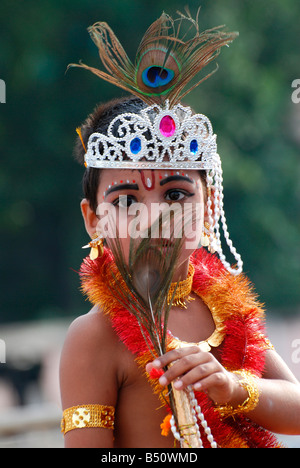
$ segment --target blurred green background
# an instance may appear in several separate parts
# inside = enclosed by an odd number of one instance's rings
[[[88,311],[89,306],[80,295],[77,271],[85,253],[81,248],[87,241],[79,209],[82,169],[73,159],[72,152],[76,128],[94,108],[97,103],[126,93],[99,79],[85,70],[72,69],[65,73],[68,63],[82,60],[89,65],[100,66],[96,48],[86,31],[87,27],[97,21],[107,21],[116,33],[128,54],[133,59],[139,42],[147,27],[164,11],[172,15],[184,9],[185,3],[175,0],[154,1],[122,0],[0,0],[0,78],[6,82],[6,104],[0,104],[0,226],[0,264],[1,276],[0,321],[4,323],[44,318],[74,316]],[[237,30],[241,34],[229,49],[225,48],[218,59],[219,71],[184,100],[197,111],[209,116],[218,135],[219,152],[223,160],[226,216],[231,236],[244,261],[244,267],[266,307],[278,314],[294,314],[300,303],[300,230],[299,213],[300,191],[300,105],[292,102],[292,81],[300,78],[300,2],[296,0],[242,0],[203,0],[199,26],[204,29],[226,23],[227,30]],[[201,2],[190,0],[188,4],[194,16]]]

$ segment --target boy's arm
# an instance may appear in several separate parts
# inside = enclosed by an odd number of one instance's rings
[[[118,373],[117,362],[118,344],[107,318],[99,313],[92,312],[75,320],[69,329],[61,356],[60,371],[60,385],[63,410],[75,406],[94,405],[116,406],[118,389]],[[94,428],[73,429],[65,434],[65,447],[113,448],[113,430],[106,428]]]
[[[259,404],[249,417],[257,423],[274,432],[293,435],[300,434],[300,384],[295,377],[286,364],[275,350],[268,350],[266,353],[265,370],[263,378],[259,380],[260,399]]]

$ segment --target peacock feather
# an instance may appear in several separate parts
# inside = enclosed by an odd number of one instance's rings
[[[111,272],[113,279],[110,285],[111,291],[121,304],[135,316],[148,347],[154,358],[165,353],[167,348],[167,326],[168,318],[176,291],[176,283],[171,300],[167,301],[169,291],[182,247],[183,239],[179,228],[182,224],[181,211],[175,207],[171,211],[167,209],[163,210],[151,226],[142,231],[140,236],[130,235],[130,243],[128,257],[125,253],[118,235],[106,238],[107,244],[113,255],[117,270],[120,276]],[[169,230],[168,238],[161,235],[170,224],[174,227]],[[112,232],[116,232],[113,218],[111,221]],[[191,213],[184,212],[188,217],[188,222],[191,222]]]
[[[122,244],[118,235],[106,238],[107,244],[113,255],[117,271],[111,270],[112,280],[109,285],[110,290],[119,303],[127,309],[136,319],[145,342],[154,359],[167,352],[168,338],[167,328],[168,320],[176,290],[180,280],[175,285],[172,296],[169,301],[167,299],[182,248],[184,239],[182,235],[183,222],[181,207],[175,205],[171,210],[167,208],[161,212],[156,220],[137,237],[130,234],[130,243],[128,259],[123,249]],[[168,385],[168,400],[175,420],[178,425],[178,409],[175,402],[173,387]],[[195,221],[195,214],[193,209],[185,211],[185,222],[189,225]],[[112,216],[109,220],[111,227],[111,232],[116,232],[115,220]],[[169,237],[164,237],[165,228],[171,228]]]
[[[187,8],[185,14],[178,12],[178,17],[174,20],[168,15],[164,13],[148,28],[141,41],[136,54],[135,63],[132,63],[118,39],[106,22],[98,22],[87,29],[98,49],[100,58],[107,72],[89,66],[83,63],[77,64],[72,64],[68,66],[78,66],[89,70],[101,78],[139,97],[149,105],[156,104],[161,104],[168,98],[171,107],[175,105],[193,89],[210,76],[217,68],[192,85],[191,80],[205,67],[218,56],[222,47],[232,42],[239,33],[222,31],[224,25],[200,32],[198,23],[199,9],[194,20]],[[188,25],[188,29],[184,28],[184,23]]]

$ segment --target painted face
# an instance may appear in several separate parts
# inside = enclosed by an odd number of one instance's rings
[[[182,253],[180,261],[184,261],[198,246],[203,226],[204,210],[203,186],[198,171],[154,170],[128,170],[104,169],[101,174],[98,192],[98,208],[97,213],[99,220],[98,229],[107,237],[118,235],[122,243],[125,257],[129,250],[130,237],[138,238],[150,234],[148,229],[151,225],[151,237],[169,239],[173,236],[184,238]],[[164,224],[158,228],[157,221],[160,213],[164,213]]]

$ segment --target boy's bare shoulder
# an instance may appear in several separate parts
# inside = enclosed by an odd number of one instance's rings
[[[109,317],[103,315],[101,311],[95,307],[88,313],[75,319],[69,327],[61,355],[60,370],[60,382],[62,397],[62,403],[64,408],[85,403],[93,404],[93,403],[114,405],[117,390],[123,378],[124,367],[122,362],[123,344],[119,340],[111,325]]]
[[[118,341],[118,339],[111,325],[110,319],[106,316],[96,306],[88,313],[78,317],[71,323],[67,333],[65,345],[74,343],[78,349],[79,343],[84,348],[80,351],[86,353],[90,350],[96,350],[96,349],[104,351],[109,347],[114,347]]]

